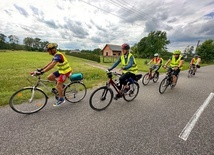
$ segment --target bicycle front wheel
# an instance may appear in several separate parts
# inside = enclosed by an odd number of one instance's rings
[[[94,110],[100,111],[105,109],[109,106],[112,101],[113,97],[113,91],[112,89],[105,86],[101,87],[97,89],[92,93],[90,97],[89,102],[90,107]]]
[[[156,83],[158,81],[159,77],[159,72],[155,72],[153,76],[155,76],[153,78],[153,82]]]
[[[167,78],[164,78],[161,82],[159,86],[159,90],[160,94],[163,94],[166,90],[169,85],[169,80],[168,82]]]
[[[125,101],[129,102],[134,100],[138,94],[139,92],[139,84],[136,82],[133,83],[129,85],[130,87],[130,89],[125,93],[124,93],[123,97]]]
[[[28,88],[24,88],[19,90],[12,95],[9,102],[10,107],[16,112],[23,114],[30,114],[35,113],[39,111],[43,108],[44,108],[47,103],[48,98],[46,94],[41,90],[37,88],[30,87]]]
[[[193,73],[193,70],[190,69],[188,72],[188,78],[192,77]]]
[[[80,102],[86,95],[87,91],[86,87],[83,83],[79,82],[73,82],[71,83],[65,87],[64,92],[65,99],[69,102],[74,103]]]
[[[143,76],[142,80],[142,84],[146,86],[149,82],[150,81],[150,77],[149,73],[147,73]]]

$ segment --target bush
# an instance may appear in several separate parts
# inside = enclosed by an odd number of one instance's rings
[[[87,53],[75,52],[66,52],[65,54],[77,57],[90,60],[95,61],[99,63],[100,63],[100,56],[96,54]]]

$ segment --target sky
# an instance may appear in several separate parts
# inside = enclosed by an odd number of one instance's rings
[[[103,49],[106,44],[115,44],[120,45],[124,43],[128,43],[132,46],[148,35],[152,31],[165,31],[171,43],[167,47],[169,51],[177,50],[178,49],[182,51],[189,45],[195,47],[200,39],[200,43],[208,39],[214,39],[214,0],[140,0],[62,0],[1,0],[0,5],[0,32],[6,36],[15,35],[19,38],[19,43],[22,44],[24,38],[28,37],[35,38],[39,38],[43,41],[53,42],[58,43],[60,49],[68,49],[72,50],[77,49],[84,50],[92,50],[98,48]]]

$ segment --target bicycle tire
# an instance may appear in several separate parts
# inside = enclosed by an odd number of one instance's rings
[[[149,73],[147,73],[143,76],[142,81],[142,83],[145,87],[149,82],[150,80]]]
[[[189,70],[188,73],[188,78],[192,77],[193,75],[193,70]]]
[[[105,86],[101,87],[95,90],[91,95],[89,100],[89,104],[92,109],[97,111],[101,111],[104,110],[111,104],[113,97],[114,94],[112,89],[107,87],[108,86]],[[108,101],[105,103],[103,102]],[[108,99],[109,97],[109,101]]]
[[[165,77],[161,82],[159,86],[159,93],[162,94],[164,93],[169,85],[168,79]],[[163,90],[161,89],[163,86]]]
[[[125,93],[123,95],[124,100],[128,102],[133,101],[137,96],[139,92],[139,84],[136,82],[129,84],[130,89]]]
[[[15,92],[11,97],[9,101],[9,104],[10,106],[15,112],[23,114],[32,114],[37,112],[44,108],[47,103],[48,98],[46,94],[40,89],[31,87],[26,87],[28,88],[23,88]]]
[[[153,76],[153,82],[156,83],[158,81],[159,77],[159,73],[155,72]]]
[[[78,82],[73,82],[67,85],[64,90],[64,94],[65,98],[68,102],[75,103],[79,102],[84,99],[85,95],[86,97],[87,89],[84,83],[77,81]]]

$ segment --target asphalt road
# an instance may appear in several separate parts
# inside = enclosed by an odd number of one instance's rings
[[[66,103],[59,107],[52,107],[54,100],[50,98],[48,105],[38,113],[30,115],[24,115],[16,113],[8,106],[0,107],[0,155],[18,155],[49,154],[53,155],[66,154],[77,155],[81,154],[88,155],[191,155],[214,155],[214,99],[211,100],[195,125],[186,141],[180,138],[179,135],[195,112],[204,102],[211,92],[214,92],[214,66],[208,66],[199,69],[195,77],[191,78],[187,78],[187,71],[181,71],[177,86],[173,90],[167,89],[164,94],[159,94],[158,89],[160,81],[163,79],[164,75],[161,75],[159,81],[155,83],[150,82],[147,86],[143,86],[140,80],[140,92],[136,99],[132,102],[126,102],[122,99],[115,101],[104,111],[98,112],[91,109],[88,101],[92,90],[88,90],[87,96],[82,102],[75,104]]]

